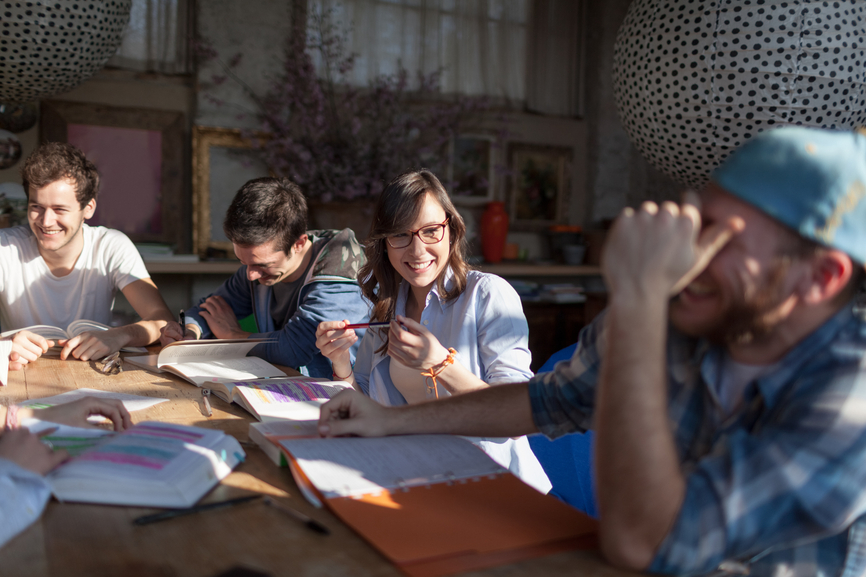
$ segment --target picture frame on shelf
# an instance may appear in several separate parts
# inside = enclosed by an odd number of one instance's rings
[[[512,143],[508,150],[510,180],[509,215],[513,224],[531,229],[541,229],[553,224],[563,223],[567,213],[567,206],[571,188],[571,165],[574,151],[569,147],[546,146],[533,144]]]
[[[456,205],[471,206],[476,206],[485,204],[493,199],[495,174],[494,165],[494,149],[495,139],[492,135],[470,134],[464,134],[452,139],[449,146],[449,163],[447,176],[448,180],[446,187],[450,192],[452,200]]]
[[[223,232],[222,225],[226,212],[238,190],[248,181],[255,178],[271,176],[261,155],[254,147],[253,140],[238,129],[198,126],[194,126],[192,131],[193,165],[192,177],[193,233],[193,251],[204,259],[216,254],[234,259],[233,246]],[[264,138],[263,134],[254,136]]]
[[[176,252],[189,252],[190,246],[187,224],[189,211],[185,193],[186,169],[184,139],[185,116],[180,112],[54,100],[46,100],[40,104],[39,142],[68,142],[79,148],[96,165],[100,175],[100,190],[94,217],[87,222],[91,225],[101,225],[122,231],[134,242],[155,242],[173,245]]]

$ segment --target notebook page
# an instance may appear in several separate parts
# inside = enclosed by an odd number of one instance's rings
[[[287,439],[280,440],[280,444],[291,453],[312,484],[318,488],[326,498],[364,495],[401,488],[497,474],[507,472],[472,443],[462,438],[443,435],[414,435],[375,438]]]

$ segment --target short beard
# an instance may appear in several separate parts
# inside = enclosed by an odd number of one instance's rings
[[[740,299],[733,303],[725,312],[724,321],[707,334],[705,338],[718,345],[747,344],[760,339],[771,333],[781,320],[776,313],[778,309],[791,294],[783,288],[787,273],[792,263],[791,256],[781,256],[773,265],[766,283],[755,292],[754,296],[747,300]]]

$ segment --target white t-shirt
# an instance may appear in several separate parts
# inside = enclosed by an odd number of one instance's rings
[[[150,277],[138,251],[128,237],[119,231],[103,227],[92,227],[82,224],[84,246],[72,272],[60,278],[52,274],[39,253],[37,243],[28,226],[21,226],[0,230],[0,328],[4,331],[40,324],[65,328],[75,319],[88,319],[109,325],[116,292],[135,281]]]

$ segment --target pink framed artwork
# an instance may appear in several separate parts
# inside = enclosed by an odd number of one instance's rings
[[[48,101],[41,104],[40,140],[69,142],[81,149],[98,168],[101,180],[96,212],[89,224],[106,226],[120,230],[136,242],[161,242],[174,245],[177,252],[188,252],[190,243],[189,227],[182,224],[189,221],[185,190],[183,131],[183,117],[182,113],[132,108],[122,108],[82,103]]]

